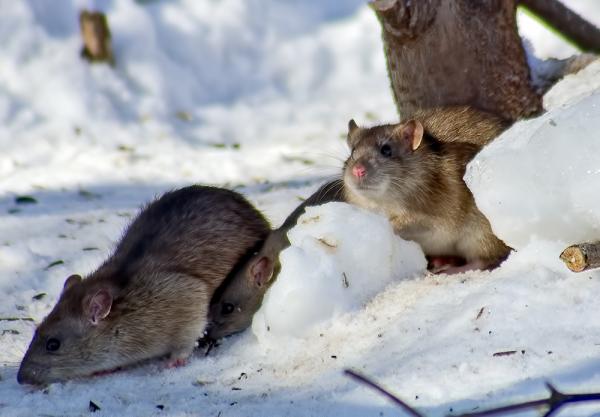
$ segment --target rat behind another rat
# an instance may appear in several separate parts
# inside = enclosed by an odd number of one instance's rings
[[[265,293],[277,276],[281,268],[279,261],[279,253],[290,245],[287,234],[290,229],[295,226],[298,219],[304,212],[306,207],[323,204],[333,201],[342,201],[343,196],[341,179],[324,184],[292,212],[278,229],[272,231],[263,244],[259,244],[256,251],[242,259],[215,294],[211,302],[207,332],[207,340],[215,340],[236,333],[245,329],[251,324],[254,313],[260,308]]]

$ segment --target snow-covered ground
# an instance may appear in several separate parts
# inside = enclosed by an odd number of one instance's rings
[[[87,416],[90,399],[102,407],[94,416],[367,416],[398,415],[398,411],[380,397],[343,376],[340,371],[348,366],[372,375],[430,416],[544,394],[543,382],[550,379],[565,390],[600,390],[600,307],[600,272],[571,274],[558,262],[558,253],[573,240],[590,237],[599,230],[598,125],[600,66],[568,79],[545,97],[552,113],[539,120],[518,124],[484,152],[472,166],[468,178],[478,201],[499,234],[517,249],[499,270],[451,276],[434,276],[417,273],[381,277],[386,283],[357,280],[368,291],[388,286],[371,299],[343,299],[305,294],[297,302],[333,304],[319,310],[323,319],[310,332],[256,337],[252,330],[226,340],[206,358],[199,353],[187,367],[164,371],[158,363],[103,377],[52,385],[41,391],[16,384],[17,367],[38,322],[50,311],[68,274],[91,272],[105,258],[128,221],[142,203],[167,189],[192,183],[207,183],[236,188],[248,196],[277,225],[298,202],[327,178],[337,173],[347,153],[343,139],[348,118],[366,124],[393,121],[397,118],[389,89],[377,21],[363,1],[226,0],[132,1],[97,2],[107,12],[113,33],[117,67],[91,66],[80,60],[77,12],[87,1],[0,0],[0,318],[31,318],[35,321],[0,321],[0,416]],[[326,261],[329,271],[344,272],[356,256],[357,271],[381,271],[387,263],[381,256],[405,248],[392,237],[372,240],[379,220],[357,212],[351,226],[340,221],[348,215],[335,205],[314,209],[342,225],[336,227],[301,225],[294,233],[297,239],[284,258],[282,277],[301,279],[303,266],[314,290],[315,259]],[[541,56],[566,56],[574,50],[523,16],[521,29]],[[313,246],[305,239],[325,230],[350,251],[338,259],[320,252],[310,261],[300,262]],[[600,7],[595,0],[565,2],[600,25]],[[599,413],[597,405],[570,410],[566,415]],[[406,272],[405,266],[390,262],[389,267]]]

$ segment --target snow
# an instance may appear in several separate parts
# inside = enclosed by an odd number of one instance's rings
[[[348,366],[373,376],[431,416],[543,395],[546,379],[567,391],[600,389],[599,271],[573,275],[558,261],[558,254],[571,240],[597,231],[597,174],[587,173],[597,152],[594,128],[600,75],[598,65],[568,78],[544,97],[551,114],[516,126],[481,154],[491,157],[486,176],[469,177],[479,205],[495,189],[506,207],[523,206],[528,216],[516,210],[513,220],[522,230],[508,224],[504,210],[490,214],[493,227],[517,249],[498,270],[450,276],[432,276],[416,272],[423,267],[418,253],[410,257],[410,245],[390,236],[381,219],[349,208],[323,207],[310,212],[327,216],[332,223],[304,224],[292,231],[293,246],[284,254],[283,271],[274,291],[304,277],[313,289],[339,290],[341,272],[346,272],[351,286],[366,292],[327,299],[327,290],[297,301],[306,312],[310,306],[329,309],[316,324],[301,316],[306,332],[284,320],[280,334],[256,337],[252,329],[228,339],[205,358],[200,351],[186,367],[164,370],[159,362],[107,376],[50,385],[44,391],[16,384],[17,367],[38,323],[51,309],[68,274],[90,272],[106,258],[129,220],[146,200],[169,189],[195,182],[232,187],[248,196],[277,225],[305,197],[339,170],[348,153],[343,138],[350,117],[366,123],[394,122],[397,117],[389,88],[378,23],[364,1],[227,0],[133,1],[95,2],[107,11],[113,35],[117,67],[91,66],[80,60],[77,12],[88,1],[0,0],[0,288],[0,318],[31,318],[35,321],[0,321],[0,416],[87,416],[90,399],[101,407],[94,416],[364,416],[399,415],[396,409],[379,396],[341,375]],[[521,28],[539,56],[568,56],[569,47],[524,17]],[[566,2],[599,25],[600,8],[595,0]],[[341,245],[338,254],[314,243],[326,231]],[[529,144],[545,140],[543,155],[524,162]],[[566,184],[573,173],[589,179],[571,186],[568,196],[555,184]],[[570,410],[568,415],[599,415],[598,405]],[[37,203],[17,204],[16,196],[32,196]],[[475,190],[477,182],[492,181],[494,189]],[[391,260],[378,257],[400,251],[403,255]],[[337,277],[336,283],[314,281],[319,277]],[[509,356],[492,356],[502,351],[516,351]],[[319,267],[328,268],[332,275],[317,273]],[[380,272],[380,280],[366,280]]]
[[[319,334],[316,325],[326,326],[343,314],[359,310],[375,295],[379,293],[392,282],[424,274],[427,264],[423,253],[418,244],[403,240],[395,235],[392,227],[385,217],[342,203],[330,203],[323,206],[307,208],[305,214],[299,218],[298,225],[289,232],[290,246],[279,255],[282,268],[277,280],[268,290],[261,308],[256,314],[251,327],[260,344],[281,343],[281,339],[291,336],[313,338]]]
[[[593,240],[600,235],[600,168],[599,164],[600,146],[598,135],[600,128],[600,90],[571,105],[556,108],[535,119],[519,122],[479,153],[469,166],[466,176],[466,180],[475,197],[477,205],[490,221],[494,232],[512,248],[519,250],[535,239],[576,243]],[[586,73],[578,77],[584,82]]]

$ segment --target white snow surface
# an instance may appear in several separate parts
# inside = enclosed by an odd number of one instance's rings
[[[256,313],[252,326],[253,331],[260,343],[267,344],[271,343],[280,344],[283,338],[290,336],[311,339],[319,335],[320,330],[317,324],[323,326],[336,319],[342,314],[360,309],[375,295],[383,290],[391,282],[424,274],[427,264],[421,248],[414,242],[405,241],[394,234],[393,229],[387,218],[343,203],[330,203],[319,207],[308,207],[296,226],[288,234],[290,246],[279,255],[282,269],[277,280],[268,290],[261,309]]]
[[[590,95],[573,104],[553,109],[536,119],[519,122],[479,153],[469,165],[466,180],[475,197],[478,207],[490,219],[494,232],[514,249],[521,249],[535,239],[576,243],[597,239],[600,234],[600,89]],[[593,63],[594,67],[579,75],[580,79],[591,73],[597,80],[600,63]],[[565,88],[559,84],[556,89]]]
[[[373,376],[430,417],[544,395],[547,379],[566,391],[600,390],[599,272],[569,273],[557,256],[571,240],[597,232],[597,147],[598,66],[566,79],[544,97],[551,114],[515,126],[480,155],[481,176],[472,167],[469,180],[481,208],[501,197],[511,212],[490,208],[490,219],[498,233],[517,249],[498,270],[449,276],[423,275],[419,255],[409,258],[410,245],[390,236],[381,219],[346,208],[324,207],[310,212],[329,217],[331,224],[301,225],[290,233],[294,244],[284,255],[281,285],[306,276],[313,290],[331,284],[315,282],[321,265],[342,285],[341,272],[348,274],[349,290],[364,284],[365,292],[344,298],[325,291],[293,301],[306,311],[324,301],[337,310],[293,336],[301,327],[283,320],[281,334],[258,337],[250,330],[225,340],[207,358],[199,351],[185,367],[165,370],[160,362],[118,373],[36,389],[16,384],[17,367],[36,327],[55,303],[65,278],[72,273],[89,273],[108,256],[126,224],[145,201],[169,189],[193,183],[215,184],[240,190],[277,225],[296,205],[332,175],[338,174],[347,153],[342,137],[350,117],[364,124],[397,121],[386,72],[378,23],[364,1],[229,0],[131,1],[96,2],[109,15],[117,66],[89,65],[79,58],[78,10],[94,1],[0,0],[0,296],[0,318],[31,318],[35,321],[0,321],[0,417],[93,415],[87,410],[90,399],[102,407],[93,416],[387,416],[401,413],[378,395],[342,375],[348,366]],[[534,51],[543,56],[565,56],[573,50],[526,18],[521,18],[521,33],[531,39]],[[600,6],[596,0],[565,2],[599,25]],[[326,229],[342,247],[337,254],[315,244]],[[570,409],[564,415],[600,415],[598,404]],[[37,203],[17,204],[16,196],[32,196]],[[547,146],[532,156],[529,145],[543,142]],[[476,188],[486,180],[498,193],[486,198],[493,190]],[[391,260],[378,257],[400,251],[402,255]],[[354,220],[344,222],[344,210],[351,210]],[[398,267],[398,259],[414,262]]]

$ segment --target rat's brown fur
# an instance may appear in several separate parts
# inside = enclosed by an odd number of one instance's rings
[[[456,106],[428,109],[415,112],[413,119],[418,120],[422,123],[424,128],[427,133],[442,142],[457,142],[470,143],[481,146],[485,145],[498,136],[507,128],[509,127],[510,123],[490,113],[477,110],[467,106]]]
[[[240,195],[231,191],[211,187],[193,186],[168,193],[146,207],[129,227],[114,253],[100,268],[82,280],[76,277],[69,278],[57,304],[38,328],[21,365],[18,376],[19,382],[39,384],[59,381],[125,366],[148,359],[169,355],[173,359],[183,359],[189,355],[205,329],[210,298],[232,268],[250,247],[264,239],[269,230],[269,225],[262,215]],[[100,291],[110,294],[112,302],[108,315],[95,323],[89,321],[89,300]],[[47,352],[47,341],[52,338],[60,341],[60,349],[54,352]]]
[[[492,132],[501,131],[501,126],[490,126],[482,131],[480,126],[447,126],[454,122],[460,124],[473,116],[460,112],[454,120],[450,119],[452,112],[427,116],[422,123],[426,131],[413,149],[412,143],[415,126],[421,126],[420,122],[410,121],[404,124],[376,126],[368,129],[356,127],[351,121],[348,142],[352,152],[344,166],[344,190],[346,201],[371,210],[381,212],[389,217],[397,234],[406,239],[415,241],[420,244],[426,255],[461,256],[471,263],[486,267],[496,264],[509,253],[509,248],[493,234],[490,223],[477,208],[472,195],[463,180],[466,165],[481,148],[477,143],[491,141]],[[359,179],[351,172],[355,166],[363,166],[366,174]],[[438,140],[427,127],[444,136],[444,141]],[[389,146],[385,150],[389,157],[384,156],[383,146]],[[462,139],[468,139],[460,141],[454,135]]]

